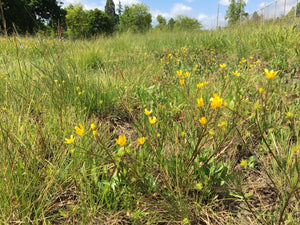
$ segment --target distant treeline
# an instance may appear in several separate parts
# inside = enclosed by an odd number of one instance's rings
[[[0,0],[0,7],[1,28],[0,33],[5,33],[10,34],[14,33],[23,34],[34,34],[41,32],[50,35],[66,36],[70,38],[79,38],[90,37],[96,35],[104,35],[111,34],[115,32],[139,32],[144,33],[151,29],[168,30],[178,29],[176,30],[198,30],[202,28],[202,24],[196,19],[181,15],[168,20],[159,14],[156,18],[158,23],[155,27],[152,27],[152,16],[149,7],[142,3],[134,4],[130,6],[123,6],[120,0],[116,7],[113,0],[107,0],[104,11],[97,9],[89,10],[85,10],[83,5],[79,4],[71,4],[64,8],[62,1],[56,0]]]

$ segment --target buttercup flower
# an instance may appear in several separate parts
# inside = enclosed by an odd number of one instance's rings
[[[96,130],[92,130],[94,131],[92,132],[94,137],[97,137],[97,133],[98,134]]]
[[[187,79],[188,78],[190,74],[187,72],[185,72],[184,75]]]
[[[237,71],[231,73],[233,73],[233,75],[238,76],[240,76],[240,73]]]
[[[274,70],[268,71],[270,70],[266,69],[264,71],[267,78],[269,79],[273,79],[277,73],[278,72],[272,71]]]
[[[227,126],[227,122],[224,121],[219,124],[218,123],[218,127],[220,127]]]
[[[206,117],[201,117],[199,120],[200,123],[204,125],[208,122],[207,121]]]
[[[182,79],[179,81],[181,85],[184,85],[185,80],[183,79]]]
[[[214,96],[215,97],[211,98],[211,107],[214,109],[218,108],[222,106],[223,99],[219,97],[221,96],[219,95],[214,94]]]
[[[263,92],[263,88],[259,88],[259,93],[262,94]]]
[[[151,124],[155,124],[157,120],[157,118],[155,116],[151,117],[153,118],[149,117],[149,121]]]
[[[183,73],[182,70],[178,70],[180,71],[177,71],[177,75],[180,76],[182,76]]]
[[[91,129],[94,130],[96,129],[96,126],[93,122],[91,125]]]
[[[74,138],[72,134],[70,137],[70,139],[66,138],[65,139],[65,143],[68,144],[72,144],[73,143],[75,139]]]
[[[145,137],[140,137],[139,139],[138,137],[138,141],[142,146],[145,142]]]
[[[145,108],[144,112],[146,116],[148,116],[153,112],[151,111],[153,110],[149,111],[146,109]]]
[[[75,126],[75,128],[74,132],[79,135],[82,136],[84,132],[84,128],[81,123],[79,123],[79,127],[77,126]]]
[[[202,98],[197,98],[197,102],[199,107],[202,107],[203,105],[203,98],[201,97]]]
[[[220,68],[222,68],[222,69],[226,67],[226,64],[220,64]]]
[[[116,141],[118,145],[123,146],[126,144],[126,139],[125,135],[119,135],[118,139],[115,139],[115,141]]]
[[[198,83],[197,86],[199,89],[203,89],[202,88],[204,84],[205,83]]]

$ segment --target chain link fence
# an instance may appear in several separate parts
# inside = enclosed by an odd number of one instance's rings
[[[247,17],[248,21],[263,21],[272,19],[276,19],[284,16],[288,17],[290,19],[295,18],[300,16],[300,0],[277,0],[267,4],[266,5],[262,4],[262,8],[252,13]]]

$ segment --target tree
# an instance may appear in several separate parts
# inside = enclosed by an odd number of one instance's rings
[[[197,19],[182,15],[178,15],[175,20],[175,22],[174,27],[179,30],[200,30],[203,26]]]
[[[157,20],[159,24],[155,26],[155,29],[164,30],[166,30],[167,29],[166,20],[162,15],[157,15],[156,20]]]
[[[297,7],[292,7],[292,9],[288,12],[287,16],[288,18],[295,17],[295,16],[298,17],[300,16],[300,2],[295,6]],[[295,11],[296,9],[296,13]]]
[[[96,8],[97,9],[91,10],[90,9],[87,13],[88,23],[88,35],[92,35],[106,33],[112,33],[113,31],[113,27],[111,21],[111,20],[108,15],[104,12]]]
[[[121,15],[123,11],[123,7],[120,0],[119,0],[118,7],[118,15],[120,16]]]
[[[245,12],[244,9],[246,5],[246,4],[244,0],[230,0],[230,4],[226,12],[225,20],[226,19],[227,20],[229,25],[233,25],[234,24],[238,21],[243,17],[247,16],[249,14]]]
[[[2,0],[2,4],[3,12],[6,22],[6,26],[9,33],[13,32],[15,27],[17,32],[23,33],[33,33],[38,30],[43,29],[51,23],[53,23],[59,20],[64,21],[65,12],[62,8],[62,2],[55,0]],[[55,28],[56,30],[57,25],[56,23]]]
[[[74,4],[76,5],[71,4],[65,9],[67,10],[66,21],[68,32],[69,36],[75,38],[88,36],[88,26],[89,26],[87,14],[83,9],[83,5],[79,4]]]
[[[137,3],[139,4],[134,4],[130,7],[126,5],[123,13],[120,18],[120,30],[123,31],[141,32],[145,32],[149,30],[151,28],[152,16],[150,12],[149,11],[149,7],[142,3]]]
[[[105,8],[105,12],[109,17],[111,20],[113,27],[119,23],[119,18],[115,11],[115,5],[113,1],[114,0],[107,0],[106,3]]]
[[[157,15],[157,17],[156,18],[159,24],[166,25],[166,19],[161,15]]]
[[[168,22],[168,28],[169,30],[173,30],[174,29],[175,21],[173,18],[170,18]]]

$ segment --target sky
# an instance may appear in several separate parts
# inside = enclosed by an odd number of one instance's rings
[[[143,2],[146,5],[150,7],[150,12],[152,15],[153,26],[157,24],[156,17],[159,14],[163,16],[167,19],[174,18],[178,15],[185,15],[199,20],[203,24],[205,29],[215,29],[217,22],[218,6],[219,4],[219,17],[218,24],[222,26],[226,25],[225,17],[227,8],[229,4],[230,0],[120,0],[123,6],[126,5],[130,6],[130,5]],[[267,17],[271,17],[278,16],[283,13],[284,9],[284,4],[285,0],[270,1],[266,0],[245,0],[246,4],[245,11],[250,14],[260,9],[259,13],[266,12]],[[81,3],[86,10],[97,8],[104,11],[106,0],[62,0],[66,6],[71,3]],[[286,0],[286,13],[294,6],[297,4],[297,0]],[[119,0],[114,0],[117,9]],[[263,9],[266,1],[267,6],[265,12]]]

